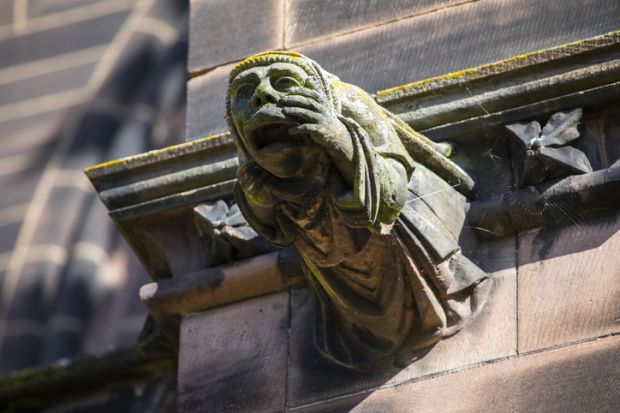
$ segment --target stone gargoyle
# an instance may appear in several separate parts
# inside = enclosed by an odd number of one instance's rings
[[[309,58],[290,52],[271,52],[251,57],[238,64],[231,72],[227,98],[227,119],[237,145],[240,165],[235,197],[246,220],[265,239],[279,246],[294,246],[301,255],[307,281],[318,300],[315,334],[317,347],[324,355],[338,364],[363,370],[403,366],[443,338],[455,334],[480,311],[488,297],[493,280],[461,253],[457,240],[465,219],[465,204],[473,186],[471,178],[449,158],[450,146],[430,141],[377,104],[370,95],[357,87],[340,81]]]

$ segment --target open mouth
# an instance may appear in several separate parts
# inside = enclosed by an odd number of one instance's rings
[[[262,126],[252,131],[250,137],[254,147],[257,152],[267,148],[273,145],[280,147],[289,145],[293,145],[297,146],[301,143],[296,135],[289,135],[288,131],[293,125],[282,123],[277,123],[275,124],[270,124]]]
[[[305,165],[309,162],[314,162],[311,149],[312,145],[309,145],[310,140],[307,135],[294,135],[289,133],[289,129],[296,126],[295,122],[270,122],[257,127],[247,132],[248,143],[253,152],[251,155],[260,166],[277,177],[282,178],[289,178],[298,177],[303,171]]]

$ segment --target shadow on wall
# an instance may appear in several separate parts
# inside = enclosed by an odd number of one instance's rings
[[[126,2],[102,0],[85,2],[55,2],[53,7],[45,2],[29,1],[25,16],[14,15],[20,20],[0,21],[0,32],[13,33],[0,40],[0,50],[6,49],[9,57],[0,64],[0,94],[8,104],[0,107],[0,133],[4,138],[0,150],[0,314],[0,374],[76,355],[134,343],[146,319],[146,311],[138,300],[138,288],[149,278],[114,226],[83,172],[84,168],[97,163],[182,142],[184,134],[186,84],[188,3],[183,1],[145,0]]]

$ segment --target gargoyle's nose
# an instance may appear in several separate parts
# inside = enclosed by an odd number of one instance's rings
[[[257,108],[261,107],[266,104],[271,103],[277,103],[278,99],[277,92],[272,88],[268,85],[261,83],[256,89],[252,97],[250,102],[253,107]]]

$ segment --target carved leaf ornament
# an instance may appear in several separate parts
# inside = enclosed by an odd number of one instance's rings
[[[516,151],[516,159],[518,175],[518,186],[535,185],[550,179],[592,172],[592,168],[585,154],[580,150],[569,145],[580,137],[578,125],[582,117],[582,109],[578,108],[569,112],[558,112],[551,117],[542,129],[537,121],[507,125],[506,128],[510,131],[513,138],[513,146]]]

